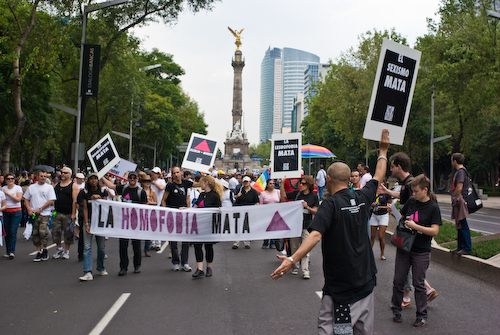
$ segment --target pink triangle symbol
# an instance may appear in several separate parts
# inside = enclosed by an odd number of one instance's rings
[[[202,142],[197,145],[194,149],[206,152],[211,152],[208,145],[206,140],[203,140]]]
[[[289,226],[286,223],[281,216],[277,210],[271,221],[271,222],[266,230],[267,231],[275,231],[290,230]]]
[[[204,208],[204,200],[203,200],[199,203],[198,207],[202,208],[203,206]]]

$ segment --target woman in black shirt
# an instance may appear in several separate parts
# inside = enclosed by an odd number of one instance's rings
[[[210,176],[204,176],[200,181],[202,189],[205,190],[200,195],[193,208],[199,208],[220,207],[223,194],[223,192],[221,184],[216,182],[214,178]],[[193,243],[195,251],[195,255],[197,263],[197,269],[192,276],[194,278],[200,278],[204,276],[208,277],[212,277],[212,264],[214,256],[213,247],[213,243]],[[206,260],[207,264],[206,275],[203,270],[203,253],[202,246],[205,245]]]
[[[431,245],[432,237],[438,234],[441,223],[441,218],[440,211],[434,196],[429,190],[430,186],[430,180],[422,174],[411,180],[410,185],[413,192],[414,198],[410,198],[402,209],[402,216],[406,218],[405,225],[417,232],[411,251],[407,252],[397,249],[394,277],[393,283],[392,308],[394,315],[393,320],[398,323],[402,322],[401,309],[401,305],[403,298],[403,288],[410,265],[412,268],[413,285],[415,289],[416,313],[416,320],[413,325],[416,327],[424,326],[427,322],[427,300],[426,287],[424,283],[427,269],[430,263]]]

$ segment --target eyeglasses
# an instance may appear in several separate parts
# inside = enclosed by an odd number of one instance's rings
[[[137,179],[137,176],[133,175],[131,176],[129,176],[128,179],[133,179],[131,180]]]
[[[70,174],[70,172],[64,171],[60,172],[63,174]]]
[[[307,183],[305,182],[301,182],[301,185],[307,185]]]
[[[16,178],[11,177],[9,178],[5,178],[5,180],[13,180]]]

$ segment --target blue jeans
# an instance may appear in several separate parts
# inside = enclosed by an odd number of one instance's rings
[[[317,188],[317,192],[319,200],[321,201],[322,197],[323,197],[324,187],[325,186],[318,186]]]
[[[469,227],[466,219],[463,220],[459,222],[461,225],[461,229],[457,229],[457,247],[459,250],[463,250],[467,252],[471,252],[472,251],[471,238]]]
[[[146,240],[144,244],[144,252],[145,254],[149,252],[151,247],[151,240]]]
[[[92,249],[92,234],[88,234],[83,228],[83,239],[84,243],[83,258],[83,263],[84,261],[83,268],[84,274],[87,272],[92,271],[93,264]],[[105,237],[96,235],[95,238],[96,240],[98,253],[97,254],[97,266],[96,270],[99,272],[105,270],[104,264],[105,250]]]
[[[3,220],[5,229],[6,237],[5,235],[6,247],[6,253],[8,254],[12,253],[15,254],[15,249],[17,237],[17,232],[22,216],[22,211],[17,211],[13,212],[3,212],[4,218]]]

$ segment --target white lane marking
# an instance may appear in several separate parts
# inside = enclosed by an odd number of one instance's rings
[[[47,249],[50,249],[57,246],[56,245],[55,243],[47,247]],[[35,251],[31,253],[28,255],[32,256],[37,254],[38,252],[39,251]]]
[[[157,251],[157,255],[158,254],[164,253],[163,252],[169,244],[168,240],[167,242],[163,244],[159,251]]]
[[[321,291],[315,291],[315,292],[318,296],[321,300],[323,296],[323,292]]]
[[[111,308],[104,316],[100,321],[89,334],[90,335],[98,335],[102,333],[102,332],[116,314],[126,301],[132,293],[123,293],[120,297],[114,304]]]

